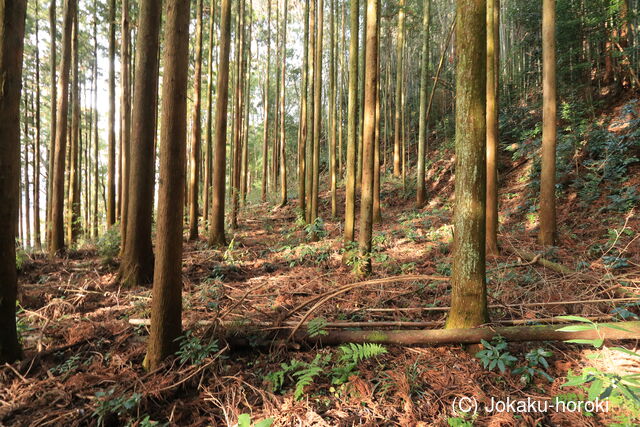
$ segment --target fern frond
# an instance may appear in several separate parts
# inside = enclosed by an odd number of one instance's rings
[[[343,362],[350,362],[356,364],[362,361],[387,353],[386,348],[380,344],[370,343],[359,344],[355,343],[350,343],[345,345],[340,346],[339,349],[342,353],[339,359]]]

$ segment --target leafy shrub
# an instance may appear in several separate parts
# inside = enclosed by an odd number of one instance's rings
[[[114,224],[100,237],[96,243],[98,254],[102,259],[105,264],[111,263],[118,255],[120,251],[121,244],[120,227],[116,224]]]
[[[484,367],[492,371],[497,367],[502,374],[506,371],[506,367],[511,366],[518,360],[507,351],[508,345],[502,336],[495,336],[490,343],[485,340],[481,340],[484,350],[477,352],[475,356],[479,358],[482,362]]]
[[[176,353],[176,355],[181,364],[189,363],[194,365],[198,365],[213,354],[219,351],[218,340],[213,340],[207,344],[203,344],[199,338],[195,336],[193,336],[191,331],[186,331],[184,335],[175,340],[179,342],[180,348]]]

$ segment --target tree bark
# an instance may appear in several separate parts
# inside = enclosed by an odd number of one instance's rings
[[[429,84],[429,64],[430,12],[431,0],[424,0],[423,3],[422,51],[419,100],[420,104],[418,147],[417,174],[416,197],[416,202],[417,208],[421,208],[426,204],[425,167],[428,134],[427,99],[427,88]]]
[[[94,43],[93,50],[94,57],[93,70],[93,99],[95,114],[93,138],[94,160],[94,180],[93,184],[94,188],[93,208],[92,235],[94,239],[98,237],[98,217],[99,179],[99,142],[98,125],[99,119],[97,106],[98,100],[97,90],[98,68],[98,56],[97,27],[97,0],[94,0],[94,6],[93,39]]]
[[[193,87],[194,91],[191,136],[192,134],[191,144],[189,178],[189,240],[194,240],[198,239],[199,197],[200,165],[201,137],[201,81],[202,59],[202,22],[203,0],[198,0],[196,16],[195,64],[194,81]]]
[[[116,5],[115,0],[109,0],[109,48],[108,96],[109,100],[108,129],[108,151],[107,204],[106,208],[107,214],[107,226],[110,227],[116,222],[116,198],[115,175],[116,162],[115,139],[115,42],[115,33]]]
[[[283,10],[283,20],[281,57],[281,83],[280,106],[280,142],[279,146],[280,150],[280,176],[281,180],[280,191],[280,207],[286,206],[287,200],[287,180],[286,157],[286,139],[285,118],[286,114],[285,107],[286,85],[286,51],[287,29],[288,5],[287,0],[283,0],[284,5]]]
[[[157,98],[159,33],[161,24],[162,4],[154,0],[141,0],[139,4],[139,20],[137,36],[134,83],[134,101],[132,113],[132,126],[130,153],[131,171],[128,187],[132,196],[128,199],[127,216],[127,235],[120,270],[120,281],[127,286],[149,285],[153,280],[154,258],[151,236],[155,171],[155,161],[154,138],[156,132],[155,115]]]
[[[359,248],[362,259],[362,269],[359,273],[366,275],[371,274],[371,257],[373,222],[374,163],[375,157],[376,102],[378,78],[378,14],[379,0],[366,0],[366,37],[365,60],[364,109],[363,134],[363,162],[362,190],[360,212]]]
[[[543,0],[543,21],[542,25],[543,43],[543,124],[542,147],[542,160],[540,184],[540,205],[539,218],[540,226],[538,238],[540,243],[544,246],[554,246],[556,239],[556,219],[555,196],[556,172],[556,125],[557,107],[556,84],[555,19],[555,0]]]
[[[457,0],[456,55],[456,121],[455,150],[456,154],[455,199],[456,203],[453,220],[454,230],[452,281],[452,303],[446,325],[447,328],[466,328],[476,326],[487,322],[485,249],[486,136],[486,0]]]
[[[269,151],[268,147],[269,137],[269,103],[270,81],[271,44],[271,0],[267,0],[267,48],[266,73],[264,87],[264,110],[263,133],[263,160],[261,198],[264,203],[266,198],[268,179]]]
[[[405,22],[404,0],[399,0],[398,5],[399,9],[398,14],[397,41],[396,42],[396,82],[395,105],[394,139],[393,168],[393,174],[396,178],[401,176],[402,150],[402,143],[401,139],[402,135],[401,127],[402,101],[404,74],[404,20]]]
[[[350,0],[350,33],[349,56],[349,81],[347,115],[347,139],[345,201],[345,221],[344,240],[345,244],[354,241],[355,229],[355,202],[356,180],[357,121],[356,120],[358,96],[358,43],[359,21],[359,4],[358,0]]]
[[[80,231],[80,168],[79,164],[80,152],[80,101],[79,74],[78,15],[76,10],[73,19],[72,42],[72,92],[71,96],[72,107],[71,128],[69,158],[69,187],[67,207],[68,208],[67,239],[68,243],[74,245],[77,241]]]
[[[499,52],[500,48],[499,31],[500,7],[499,0],[487,0],[487,14],[486,18],[487,38],[487,73],[486,96],[487,101],[486,112],[487,134],[486,138],[487,142],[486,160],[487,176],[486,236],[486,243],[487,253],[491,255],[499,255],[499,249],[497,237],[499,213],[498,206],[498,169],[499,125],[498,121],[499,115]]]
[[[314,80],[314,118],[313,143],[312,186],[311,209],[311,223],[313,224],[318,216],[319,177],[320,148],[321,136],[322,87],[323,39],[323,0],[317,0],[317,20],[315,42]],[[314,241],[318,240],[318,236],[314,234],[310,237]]]
[[[35,1],[35,38],[36,80],[35,84],[36,88],[35,113],[35,128],[34,165],[34,192],[33,196],[34,208],[34,245],[37,250],[41,250],[41,235],[40,231],[41,226],[40,213],[40,179],[41,157],[40,153],[41,141],[41,107],[40,84],[40,66],[39,43],[39,5],[38,0]]]
[[[337,177],[336,144],[336,67],[335,30],[335,0],[331,0],[330,7],[330,26],[329,57],[330,61],[329,78],[329,93],[328,110],[329,132],[329,151],[331,206],[331,214],[334,218],[337,214]]]
[[[53,175],[50,240],[48,246],[49,252],[52,256],[65,248],[64,235],[64,186],[66,146],[68,134],[67,124],[69,84],[69,76],[71,65],[71,44],[73,17],[77,7],[77,0],[65,0],[65,9],[63,27],[62,47],[60,69],[57,93],[58,97],[56,110],[57,114],[56,137],[54,156],[55,161]]]
[[[241,136],[242,130],[243,106],[244,101],[242,84],[244,73],[245,58],[243,54],[245,50],[245,8],[246,0],[240,0],[237,4],[236,51],[235,53],[236,65],[235,85],[234,90],[235,94],[234,105],[233,140],[232,150],[231,187],[231,217],[230,226],[233,231],[238,228],[239,200],[242,146],[242,140]]]
[[[309,11],[308,64],[307,68],[308,82],[308,98],[307,102],[309,106],[307,110],[308,114],[306,119],[308,132],[306,145],[305,162],[305,194],[306,198],[305,203],[306,208],[305,219],[307,223],[311,223],[312,213],[313,173],[313,157],[314,133],[315,91],[315,64],[316,56],[315,52],[316,36],[316,0],[310,0]]]
[[[166,0],[166,28],[164,52],[164,81],[162,91],[162,126],[160,146],[160,178],[158,208],[157,243],[157,255],[155,261],[150,334],[147,353],[144,364],[146,369],[155,370],[166,357],[174,353],[178,347],[176,340],[181,334],[182,249],[183,207],[186,160],[186,128],[190,0]]]
[[[215,146],[213,176],[213,194],[211,214],[211,227],[208,241],[211,246],[222,246],[226,245],[224,225],[225,201],[225,176],[226,154],[227,115],[228,97],[229,65],[231,7],[230,0],[221,0],[220,30],[220,49],[218,69],[215,126]]]
[[[53,189],[53,182],[55,159],[55,149],[57,117],[57,94],[56,73],[57,61],[56,36],[57,32],[56,7],[56,0],[51,0],[49,11],[50,37],[50,88],[51,92],[50,97],[50,130],[49,161],[47,177],[46,225],[45,238],[48,246],[51,239],[51,213]]]
[[[206,130],[206,143],[204,168],[204,189],[203,202],[204,206],[203,213],[203,220],[206,226],[209,219],[210,201],[212,178],[212,161],[213,163],[212,141],[213,137],[212,132],[212,128],[213,88],[213,52],[215,44],[215,22],[216,0],[211,0],[210,7],[209,36],[208,48],[207,93],[207,107]]]
[[[131,125],[131,98],[130,75],[130,33],[129,10],[129,0],[122,0],[121,47],[121,86],[120,113],[121,117],[120,122],[120,146],[121,150],[120,155],[121,159],[120,194],[121,196],[119,200],[120,206],[121,254],[123,254],[127,239],[128,207],[128,201],[130,193],[129,181],[130,177]]]
[[[308,105],[307,101],[308,97],[309,57],[309,0],[305,0],[304,13],[303,62],[301,72],[302,76],[300,94],[300,124],[298,151],[298,181],[299,207],[302,218],[306,218],[306,213],[307,209],[306,202],[306,170],[307,168],[306,157],[308,134]]]
[[[27,0],[0,0],[0,86],[2,90],[0,94],[0,154],[0,223],[4,224],[0,232],[0,326],[0,363],[12,363],[22,356],[16,327],[17,272],[16,267],[16,227],[18,223],[20,168],[20,103],[22,80],[22,70],[26,9]]]

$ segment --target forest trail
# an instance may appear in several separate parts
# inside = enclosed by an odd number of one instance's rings
[[[296,346],[288,352],[226,351],[222,358],[147,374],[140,368],[146,349],[147,327],[130,325],[129,319],[149,319],[149,288],[122,289],[114,284],[118,259],[105,259],[95,246],[86,245],[62,259],[22,256],[19,325],[27,355],[17,370],[0,367],[0,423],[7,425],[83,425],[97,418],[106,394],[120,397],[120,407],[108,411],[127,413],[127,398],[136,401],[138,419],[168,419],[179,425],[232,424],[240,413],[253,412],[254,419],[270,417],[283,424],[348,425],[366,420],[373,424],[389,422],[405,425],[446,425],[454,399],[470,395],[485,403],[492,396],[544,397],[567,394],[558,378],[584,365],[588,351],[558,343],[539,344],[554,353],[547,372],[555,381],[537,378],[533,387],[525,387],[516,375],[502,375],[481,369],[480,361],[457,346],[417,348],[388,348],[388,353],[368,361],[344,384],[336,387],[323,378],[305,389],[309,398],[298,401],[286,389],[284,394],[269,392],[268,373],[279,370],[279,364],[294,359],[311,361],[315,354],[331,354],[332,349],[317,350]],[[639,314],[637,303],[533,304],[626,297],[637,291],[640,278],[640,220],[634,208],[622,199],[640,186],[640,164],[636,161],[625,165],[625,183],[612,191],[604,181],[584,181],[592,174],[611,166],[617,145],[636,135],[640,126],[637,99],[626,100],[586,125],[585,135],[604,135],[606,153],[594,149],[595,141],[586,141],[570,155],[582,157],[579,168],[568,167],[562,184],[566,190],[558,201],[559,245],[541,256],[577,272],[566,276],[514,255],[517,250],[536,252],[536,219],[531,213],[532,176],[536,159],[535,139],[514,140],[513,158],[501,158],[503,181],[500,194],[502,254],[487,261],[492,322],[520,319],[542,319],[566,314],[602,318],[631,318]],[[296,210],[291,205],[275,210],[268,204],[249,203],[239,217],[240,227],[227,249],[210,250],[203,239],[185,244],[183,263],[183,318],[185,329],[198,336],[212,331],[201,323],[218,318],[236,324],[280,322],[291,309],[338,286],[358,281],[343,262],[341,221],[330,219],[330,196],[321,196],[320,216],[327,219],[319,229],[320,241],[307,243],[308,226],[295,222]],[[423,210],[413,209],[414,190],[397,179],[384,180],[381,199],[385,202],[383,223],[375,227],[374,279],[404,274],[449,276],[453,179],[452,152],[446,149],[428,155],[432,160],[427,171],[428,195],[437,194]],[[328,301],[312,313],[315,322],[443,321],[451,299],[448,280],[394,283],[358,288]],[[551,412],[547,414],[481,414],[477,421],[484,425],[602,425],[611,415],[599,414],[593,419],[579,413]],[[637,370],[637,365],[617,354],[616,369]],[[525,354],[533,345],[512,343],[512,354]],[[297,322],[307,312],[308,306],[290,314],[287,321]],[[344,206],[343,193],[339,191],[338,206]],[[626,152],[628,159],[639,154]]]

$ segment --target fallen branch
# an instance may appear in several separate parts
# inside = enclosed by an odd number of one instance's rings
[[[541,257],[540,255],[521,249],[517,249],[513,248],[512,252],[518,256],[527,260],[533,263],[535,262],[539,264],[544,267],[548,268],[561,274],[568,275],[573,275],[577,274],[577,272],[569,268],[557,263],[553,262]]]

